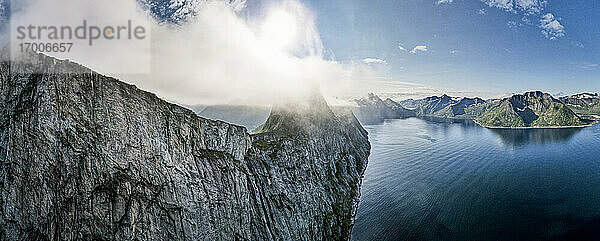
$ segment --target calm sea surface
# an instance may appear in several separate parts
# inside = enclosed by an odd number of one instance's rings
[[[403,120],[390,120],[380,125],[366,126],[372,145],[371,154],[361,190],[362,194],[353,232],[353,240],[571,240],[577,238],[600,241],[600,125],[582,129],[530,130],[493,130],[465,124],[440,124],[413,118]]]

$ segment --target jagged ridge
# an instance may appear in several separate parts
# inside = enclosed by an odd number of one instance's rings
[[[330,111],[324,116],[274,110],[264,130],[260,134],[250,135],[244,127],[198,117],[190,110],[166,102],[133,86],[93,72],[76,64],[36,54],[28,57],[24,63],[1,62],[0,67],[1,105],[0,124],[0,185],[2,192],[0,203],[0,235],[3,240],[74,240],[85,239],[118,240],[132,239],[147,240],[299,240],[348,239],[358,201],[361,176],[366,166],[370,148],[366,133],[350,113],[335,115]],[[76,69],[78,74],[60,74],[66,69]],[[31,74],[30,69],[42,70],[41,74]],[[322,105],[317,113],[328,112]]]
[[[498,106],[486,112],[476,120],[482,125],[493,127],[549,127],[572,126],[580,126],[588,124],[563,103],[550,95],[539,91],[534,91],[519,95],[514,95],[509,98],[503,99]]]
[[[592,119],[600,119],[600,95],[596,93],[592,94],[593,93],[583,93],[565,97],[561,97],[560,100],[572,109],[576,113],[581,116],[585,116]]]
[[[370,92],[367,97],[353,100],[357,105],[357,106],[352,109],[354,113],[361,123],[368,124],[375,124],[383,122],[383,120],[388,119],[395,119],[413,117],[415,116],[415,112],[413,110],[409,110],[392,100],[388,98],[386,100],[382,100],[376,95]]]
[[[480,125],[488,127],[526,128],[533,127],[581,127],[593,124],[589,119],[594,118],[596,104],[600,98],[593,94],[582,94],[569,97],[564,97],[559,100],[554,98],[549,94],[538,91],[532,91],[519,95],[514,95],[508,98],[484,100],[479,98],[455,98],[444,95],[440,97],[434,96],[418,100],[411,99],[399,102],[404,105],[413,106],[418,117],[439,121],[462,119],[469,121],[473,120]],[[577,114],[587,114],[584,119]]]

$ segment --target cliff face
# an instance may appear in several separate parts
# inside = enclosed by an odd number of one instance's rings
[[[348,239],[358,201],[361,177],[366,167],[370,147],[366,133],[351,114],[333,114],[323,102],[316,102],[317,111],[313,111],[312,104],[302,111],[275,108],[260,134],[250,135],[244,127],[198,117],[192,111],[166,102],[133,86],[93,72],[79,65],[40,55],[30,55],[21,63],[1,62],[0,67],[0,237],[4,240],[64,240],[87,239],[112,240],[136,239],[141,240],[297,240]],[[67,69],[76,69],[87,74],[63,74]],[[34,66],[41,74],[31,74]]]

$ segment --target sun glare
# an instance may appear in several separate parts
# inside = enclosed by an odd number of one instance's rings
[[[262,26],[262,35],[263,39],[271,44],[275,47],[281,49],[286,49],[293,45],[296,38],[297,30],[297,21],[293,15],[286,11],[281,9],[277,9],[270,12]]]

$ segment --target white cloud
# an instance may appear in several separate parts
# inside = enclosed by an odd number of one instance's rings
[[[554,40],[558,38],[566,36],[565,35],[565,28],[555,17],[552,13],[547,13],[541,17],[539,26],[542,30],[541,31],[543,35],[547,38]]]
[[[488,12],[484,9],[479,9],[478,11],[477,9],[477,14],[482,15],[484,15]]]
[[[412,50],[407,49],[400,43],[399,42],[398,47],[400,50],[414,54],[415,54],[419,51],[424,52],[428,51],[428,49],[426,45],[419,45],[415,46]]]
[[[523,16],[521,20],[524,24],[529,25],[533,25],[533,24],[529,18],[525,16]]]
[[[600,64],[587,62],[580,62],[582,63],[578,63],[577,66],[578,67],[582,69],[590,71],[591,70],[596,70],[600,69]]]
[[[515,13],[519,11],[525,14],[537,14],[544,10],[547,4],[547,0],[480,0],[489,6],[499,8],[511,12]]]
[[[539,13],[544,9],[547,4],[547,0],[515,0],[515,7],[529,14],[535,14]]]
[[[323,58],[320,36],[316,27],[314,13],[297,0],[283,0],[258,9],[252,14],[238,13],[240,5],[233,6],[215,1],[200,8],[194,17],[180,26],[174,27],[156,23],[153,19],[134,18],[151,26],[151,49],[147,51],[151,56],[151,72],[147,74],[119,74],[114,76],[168,100],[183,104],[271,104],[276,101],[298,98],[311,93],[318,87],[324,96],[356,96],[369,90],[370,81],[375,81],[376,70],[363,64],[344,64]],[[79,18],[75,23],[81,23],[81,17],[93,16],[98,19],[129,18],[145,14],[135,0],[29,0],[33,2],[20,15],[25,18],[37,19],[41,17],[55,19],[72,19],[75,12]],[[109,63],[94,60],[99,56],[84,54],[71,56],[71,60],[84,64],[92,69],[101,70]],[[134,53],[123,58],[130,62],[136,62],[141,57]],[[110,52],[127,51],[126,46],[118,47]],[[285,36],[277,36],[277,30],[286,29]],[[52,7],[48,12],[46,5]]]
[[[407,51],[407,49],[403,47],[401,43],[398,43],[398,48],[403,51]]]
[[[519,23],[515,21],[508,21],[507,24],[509,28],[513,30],[517,30],[518,26],[519,27],[524,25],[521,23]]]
[[[480,0],[489,6],[498,8],[503,9],[507,11],[514,11],[513,4],[513,0]]]
[[[424,52],[428,51],[428,50],[427,46],[423,45],[418,45],[414,47],[413,50],[410,51],[410,53],[415,54],[419,51]]]
[[[9,27],[12,36],[9,45],[14,56],[17,52],[15,46],[25,41],[17,39],[16,35],[18,26],[30,26],[51,27],[70,26],[73,30],[78,26],[87,31],[82,31],[85,36],[92,35],[90,29],[83,28],[84,20],[88,27],[94,26],[99,29],[109,26],[115,26],[124,25],[130,22],[132,26],[141,26],[145,31],[144,38],[132,41],[115,38],[109,41],[104,38],[98,38],[93,41],[89,38],[80,39],[76,38],[70,38],[66,33],[63,40],[52,39],[46,33],[35,37],[35,42],[44,42],[48,43],[67,42],[72,44],[70,50],[63,52],[57,51],[49,54],[61,59],[71,59],[105,74],[110,75],[129,73],[149,73],[151,68],[151,58],[150,54],[153,20],[144,12],[136,10],[140,5],[135,1],[105,0],[101,1],[85,0],[25,0],[11,2],[11,19]],[[13,2],[18,2],[19,5],[15,11]],[[34,39],[36,34],[26,39]],[[100,30],[96,30],[99,36]]]
[[[548,0],[479,0],[490,7],[498,8],[512,13],[522,15],[521,22],[520,24],[515,21],[508,21],[509,28],[514,29],[526,25],[534,25],[530,19],[530,17],[539,16],[548,4]],[[565,28],[553,14],[549,13],[541,16],[538,27],[540,27],[542,33],[545,37],[553,40],[565,36]]]
[[[387,64],[387,61],[382,59],[374,58],[366,58],[362,60],[363,63],[368,64]]]
[[[448,4],[453,2],[453,0],[439,0],[435,3],[439,5],[440,4]]]

